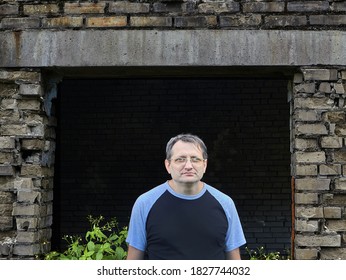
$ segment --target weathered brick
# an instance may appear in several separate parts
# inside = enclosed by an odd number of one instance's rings
[[[339,232],[340,231],[346,231],[346,220],[328,220],[327,224],[327,228],[331,231]]]
[[[26,244],[15,244],[13,248],[13,254],[20,256],[32,256],[36,255],[40,253],[40,245],[38,244],[24,245]]]
[[[0,96],[3,98],[13,97],[17,92],[18,90],[18,85],[14,84],[12,84],[0,83]]]
[[[337,12],[345,12],[346,10],[346,2],[344,1],[342,2],[333,2],[331,5],[331,10]]]
[[[292,12],[301,12],[303,13],[310,12],[326,11],[330,10],[328,1],[296,1],[294,2],[288,2],[287,5],[287,11]]]
[[[191,4],[191,2],[184,3],[182,4],[179,2],[157,2],[153,3],[153,11],[159,13],[179,13],[179,14],[185,9],[186,11],[187,6]]]
[[[176,16],[174,25],[177,27],[181,28],[182,27],[203,27],[216,26],[217,24],[217,18],[214,16],[194,16],[192,17],[177,17]]]
[[[12,110],[17,108],[17,101],[16,99],[8,98],[6,99],[2,99],[0,103],[0,108],[2,108],[4,110]]]
[[[341,83],[337,83],[333,85],[333,87],[335,91],[335,93],[340,94],[344,94],[346,91],[345,86],[346,88],[346,85]]]
[[[218,14],[221,13],[235,13],[240,11],[240,7],[239,3],[235,2],[231,1],[233,2],[220,3],[222,2],[213,2],[203,3],[198,5],[198,9],[199,13],[209,13],[207,14],[214,13]]]
[[[327,219],[340,219],[342,216],[342,211],[341,207],[324,207],[324,218]]]
[[[300,176],[314,176],[318,174],[317,167],[317,165],[299,165],[295,166],[295,175]]]
[[[10,165],[14,163],[14,153],[12,152],[8,152],[4,151],[6,152],[0,152],[0,164],[4,164],[6,165],[10,164]]]
[[[106,2],[100,2],[98,3],[65,3],[64,6],[64,13],[67,14],[99,14],[104,13],[106,5]]]
[[[172,26],[172,18],[170,17],[154,17],[156,16],[147,17],[135,16],[130,18],[130,25],[134,27],[168,27]]]
[[[316,84],[313,82],[306,82],[308,83],[304,83],[296,85],[293,88],[294,93],[315,93],[316,89]]]
[[[36,177],[42,177],[44,176],[43,172],[43,168],[39,165],[31,164],[23,164],[21,168],[21,176]]]
[[[7,231],[13,229],[13,217],[11,216],[0,216],[0,231]],[[1,242],[0,245],[1,247]],[[1,255],[1,251],[0,253]]]
[[[319,200],[318,198],[318,194],[316,193],[296,193],[295,196],[295,204],[317,204]]]
[[[38,139],[23,139],[21,143],[21,148],[24,150],[43,150],[45,146],[45,141]]]
[[[66,27],[64,28],[73,27],[82,27],[83,25],[83,17],[79,16],[64,16],[62,17],[48,18],[44,18],[42,21],[42,23],[43,27],[54,28],[61,28]]]
[[[295,212],[297,213],[295,214],[297,218],[311,219],[324,218],[323,207],[296,207]]]
[[[23,110],[30,110],[39,111],[41,108],[41,102],[39,100],[33,99],[25,99],[21,100],[18,100],[18,109]]]
[[[20,190],[24,190],[31,191],[34,187],[33,179],[31,178],[16,178],[13,183],[15,190],[19,191]]]
[[[33,82],[37,82],[41,81],[41,74],[37,72],[27,71],[4,71],[0,70],[0,82],[1,80],[10,81],[16,81]]]
[[[332,89],[331,83],[325,82],[321,82],[323,83],[320,83],[319,87],[319,91],[323,93],[331,93]]]
[[[294,107],[297,108],[305,109],[320,110],[318,109],[325,110],[331,110],[334,105],[334,101],[331,99],[327,97],[323,97],[319,98],[295,98],[294,101]]]
[[[296,138],[294,141],[294,145],[295,149],[300,150],[314,150],[318,149],[318,146],[317,139],[306,139]]]
[[[14,176],[15,173],[14,170],[13,166],[6,164],[1,164],[0,167],[0,176]]]
[[[295,16],[279,15],[272,15],[274,16],[269,16],[265,18],[265,23],[270,26],[286,27],[293,26],[302,26],[307,25],[307,20],[306,16],[301,16],[293,15]]]
[[[301,232],[315,232],[319,231],[319,222],[316,220],[308,220],[310,221],[304,220],[296,220],[295,225],[295,230]]]
[[[274,2],[247,2],[243,3],[243,12],[248,13],[255,13],[278,12],[283,12],[285,8],[285,3],[283,2],[276,2],[272,1]]]
[[[340,163],[345,164],[346,162],[346,151],[342,150],[336,150],[338,151],[334,151],[334,162],[336,163]]]
[[[0,4],[0,14],[1,16],[12,15],[17,15],[19,12],[19,5],[12,4]]]
[[[310,18],[310,24],[313,25],[345,25],[346,23],[346,17],[343,15],[312,15],[308,18]]]
[[[294,116],[295,120],[300,121],[315,121],[319,120],[319,113],[314,110],[297,110],[294,112]]]
[[[345,176],[346,178],[346,165],[343,165],[342,168],[342,172],[343,176]]]
[[[115,2],[111,2],[109,5],[109,12],[112,13],[126,13],[130,14],[143,13],[149,13],[150,9],[150,4],[148,3],[135,3],[127,1],[119,1]]]
[[[127,25],[127,17],[125,16],[117,16],[115,17],[90,17],[86,19],[86,26],[89,27],[123,27]]]
[[[342,191],[346,191],[346,178],[344,177],[339,178],[335,179],[335,190]]]
[[[346,121],[346,113],[343,111],[331,111],[329,112],[324,112],[322,116],[323,120],[333,123],[345,123]]]
[[[18,202],[31,203],[36,203],[41,202],[41,193],[36,191],[30,191],[32,192],[24,191],[18,191],[17,196],[17,200]]]
[[[328,133],[327,129],[325,125],[321,123],[313,124],[297,123],[295,127],[296,136],[297,135],[327,135]]]
[[[19,88],[19,94],[23,95],[24,96],[42,96],[42,87],[40,85],[34,84],[21,84]]]
[[[6,137],[1,137],[0,135],[0,149],[14,149],[15,147],[15,137],[8,136]]]
[[[256,26],[261,24],[262,20],[261,16],[260,15],[256,15],[253,14],[249,15],[244,15],[224,16],[220,16],[220,26],[223,27],[227,27],[246,26]]]
[[[38,241],[39,241],[39,237],[38,232],[23,231],[19,231],[17,232],[17,236],[16,238],[18,243],[34,243]]]
[[[38,226],[38,218],[32,217],[16,217],[16,221],[17,229],[22,230],[29,230],[36,229]]]
[[[295,186],[297,190],[307,190],[316,191],[329,190],[330,188],[330,179],[326,179],[308,178],[302,178],[300,179],[295,179]]]
[[[26,205],[15,203],[13,207],[13,210],[12,215],[17,216],[32,216],[39,215],[40,211],[40,209],[39,205],[35,204],[30,205]]]
[[[337,70],[335,69],[305,69],[301,72],[303,72],[304,80],[307,81],[313,81],[317,80],[324,81],[335,81],[338,79]]]
[[[341,124],[336,124],[335,129],[335,134],[338,136],[342,137],[346,137],[346,123],[339,123]]]
[[[318,257],[319,250],[318,250],[315,248],[306,248],[302,249],[300,248],[296,248],[295,251],[295,258],[293,259],[300,260],[316,260]]]
[[[295,154],[295,158],[297,163],[325,163],[326,158],[325,153],[326,152],[321,151],[319,152],[296,152]]]
[[[341,165],[339,164],[329,164],[327,165],[320,165],[319,170],[320,175],[341,175]]]
[[[0,191],[0,204],[12,204],[14,201],[14,194],[11,192]]]
[[[340,137],[335,136],[331,136],[329,137],[322,137],[321,140],[321,147],[324,148],[342,148],[343,139]]]
[[[346,248],[322,248],[320,252],[320,259],[323,260],[345,260],[346,258]]]
[[[33,4],[35,5],[29,4],[24,4],[23,7],[23,13],[26,15],[51,15],[56,14],[59,12],[59,8],[57,4]]]
[[[40,26],[40,19],[38,18],[33,18],[29,17],[27,18],[3,18],[1,21],[0,28],[7,29],[22,29],[39,28]]]
[[[297,234],[295,237],[295,242],[297,246],[316,247],[316,246],[321,247],[340,247],[341,245],[341,236],[339,235],[319,235],[321,236],[315,235],[305,235]]]

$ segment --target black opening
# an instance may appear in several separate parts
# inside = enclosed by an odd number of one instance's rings
[[[57,103],[58,122],[55,176],[52,249],[62,248],[64,243],[60,238],[64,235],[84,234],[89,225],[85,217],[90,214],[94,216],[116,217],[121,226],[127,225],[133,203],[138,195],[170,178],[164,169],[165,146],[170,137],[183,132],[197,134],[205,141],[209,151],[209,163],[204,181],[230,195],[235,202],[243,225],[249,248],[262,246],[271,251],[279,251],[283,253],[290,248],[291,226],[290,156],[289,143],[289,105],[287,101],[287,79],[230,79],[226,78],[200,79],[195,78],[183,79],[124,79],[67,79],[60,84]]]

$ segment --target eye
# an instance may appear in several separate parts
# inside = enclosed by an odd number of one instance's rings
[[[201,159],[197,157],[191,157],[191,162],[194,163],[198,163],[202,162],[202,159]]]
[[[173,161],[176,163],[182,163],[186,162],[186,158],[180,157],[177,158]]]

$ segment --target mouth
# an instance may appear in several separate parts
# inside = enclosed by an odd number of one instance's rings
[[[186,172],[181,174],[184,176],[195,176],[195,173],[191,172]]]

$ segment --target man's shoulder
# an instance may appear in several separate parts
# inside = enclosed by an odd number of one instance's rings
[[[158,199],[167,189],[167,183],[163,183],[163,184],[157,186],[140,195],[137,199],[137,202],[145,203],[149,203],[150,201],[154,201]]]
[[[231,197],[223,192],[217,189],[216,188],[206,184],[206,188],[208,192],[212,195],[221,203],[233,203],[233,201]]]

